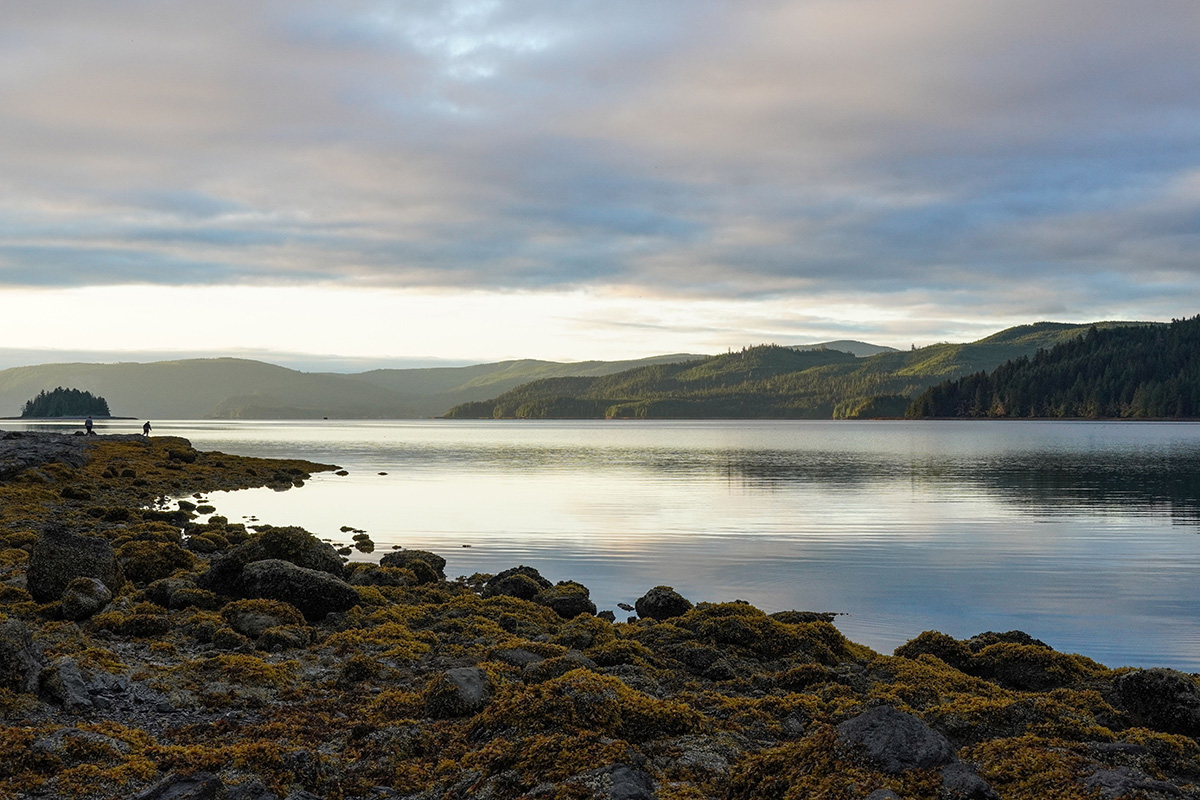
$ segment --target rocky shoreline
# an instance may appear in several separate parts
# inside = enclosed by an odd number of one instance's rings
[[[200,452],[178,437],[0,434],[0,798],[101,798],[253,800],[323,798],[598,800],[790,800],[802,798],[1200,798],[1200,685],[1196,676],[1165,669],[1111,669],[1014,631],[959,639],[928,631],[887,656],[844,639],[826,614],[795,611],[767,614],[743,602],[693,603],[666,587],[649,587],[627,622],[597,612],[585,586],[569,581],[552,584],[528,566],[448,580],[442,557],[415,549],[390,552],[376,564],[347,564],[332,546],[299,528],[247,527],[216,516],[197,522],[207,492],[255,486],[298,487],[314,472],[337,470],[331,465]]]

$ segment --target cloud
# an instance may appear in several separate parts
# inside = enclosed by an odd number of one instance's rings
[[[560,4],[514,0],[209,3],[178,6],[135,0],[105,4],[7,4],[0,12],[0,281],[11,286],[329,282],[346,286],[637,291],[664,297],[794,298],[829,305],[857,299],[871,312],[901,301],[926,310],[945,302],[1007,318],[1051,308],[1081,319],[1123,310],[1142,315],[1200,300],[1195,265],[1200,157],[1200,62],[1194,57],[1200,10],[1191,0],[1057,2],[918,0],[901,6],[882,0],[587,2]]]

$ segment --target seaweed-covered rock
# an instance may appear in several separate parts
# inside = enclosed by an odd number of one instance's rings
[[[653,588],[635,602],[635,609],[639,617],[660,620],[681,616],[693,608],[693,604],[669,586],[658,586]]]
[[[386,553],[380,560],[380,565],[384,567],[409,568],[412,561],[422,561],[436,573],[439,579],[445,579],[445,570],[446,562],[445,558],[431,552],[420,550],[412,550],[407,549]]]
[[[590,592],[587,587],[574,581],[563,581],[554,586],[542,589],[533,598],[534,602],[547,606],[564,619],[573,619],[580,614],[595,615],[597,609],[595,604],[590,600]]]
[[[44,603],[59,600],[71,581],[80,577],[97,578],[115,593],[124,582],[124,576],[110,541],[99,537],[80,535],[61,528],[50,528],[40,534],[31,553],[27,575],[27,589],[36,601]]]
[[[394,567],[380,566],[372,564],[365,564],[358,567],[350,577],[349,583],[354,586],[387,586],[400,587],[407,586],[413,583],[414,576],[411,571]]]
[[[344,577],[344,568],[340,557],[330,544],[322,542],[310,533],[299,527],[267,527],[257,535],[213,559],[208,570],[197,579],[197,586],[228,596],[237,596],[242,577],[242,571],[247,565],[266,560],[281,560],[306,569],[323,572],[340,580]]]
[[[946,765],[942,771],[942,779],[941,796],[946,800],[999,800],[999,796],[986,781],[982,778],[968,765],[956,762]]]
[[[39,674],[45,663],[45,658],[41,650],[33,642],[31,631],[24,621],[14,619],[0,620],[0,688],[23,692],[35,692],[38,687]]]
[[[938,631],[925,631],[895,650],[893,655],[913,659],[924,654],[932,655],[952,667],[964,672],[970,672],[973,664],[973,654],[966,644]]]
[[[574,790],[585,788],[590,791],[590,800],[656,800],[655,783],[648,773],[624,764],[611,764],[568,779],[565,783]],[[570,796],[575,797],[581,796],[573,790]]]
[[[993,644],[1014,644],[1044,648],[1048,650],[1054,650],[1051,646],[1023,631],[1013,630],[1002,633],[991,631],[978,634],[966,641],[966,645],[974,654]]]
[[[300,611],[290,603],[278,600],[264,599],[246,599],[232,602],[223,607],[220,613],[232,629],[248,637],[257,638],[267,629],[285,625],[302,625],[305,621]]]
[[[1114,696],[1117,703],[1129,712],[1138,722],[1146,727],[1165,732],[1200,737],[1200,687],[1193,678],[1176,670],[1159,668],[1132,671],[1118,676],[1114,682]]]
[[[85,619],[97,613],[112,600],[113,594],[98,578],[80,577],[71,581],[63,592],[61,602],[61,613],[65,619],[77,621]]]
[[[1083,787],[1091,793],[1095,793],[1104,800],[1115,800],[1119,798],[1172,797],[1187,797],[1176,785],[1155,779],[1136,769],[1125,766],[1120,766],[1113,769],[1098,769],[1083,781]]]
[[[201,772],[189,775],[172,774],[145,791],[134,796],[131,800],[221,800],[225,795],[225,785],[217,776],[210,773]]]
[[[516,597],[521,599],[532,600],[539,592],[552,586],[551,582],[542,577],[537,569],[523,565],[504,570],[487,580],[482,591],[483,597],[491,597],[501,595]]]
[[[1048,647],[1004,642],[1000,642],[986,646],[974,656],[973,673],[1009,688],[1028,691],[1039,691],[1070,686],[1104,671],[1102,667],[1081,656],[1059,653]]]
[[[301,567],[290,562],[278,559],[269,559],[250,563],[242,571],[238,585],[240,592],[247,597],[280,600],[295,606],[308,621],[322,620],[328,613],[348,610],[360,602],[359,596],[354,589],[344,582],[323,571]]]
[[[880,705],[870,709],[857,716],[843,722],[837,726],[839,742],[856,749],[874,766],[886,773],[897,774],[910,769],[935,768],[954,761],[954,749],[946,738],[913,715],[899,711],[888,705]]]
[[[492,696],[492,684],[486,673],[478,667],[460,667],[444,671],[431,679],[425,690],[424,700],[426,711],[432,718],[443,719],[466,716],[477,713],[487,706]]]
[[[117,558],[125,576],[137,586],[145,586],[153,582],[170,576],[177,571],[193,569],[197,563],[197,557],[174,542],[140,541],[131,541],[120,546],[116,551]]]

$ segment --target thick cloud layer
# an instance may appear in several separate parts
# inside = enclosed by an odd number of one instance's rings
[[[391,2],[110,2],[14,0],[0,7],[0,285],[336,283],[349,287],[606,288],[665,296],[768,297],[918,309],[955,306],[967,314],[1037,317],[1167,316],[1195,312],[1200,295],[1200,6],[1192,0],[978,0],[793,0],[789,2],[442,0]]]

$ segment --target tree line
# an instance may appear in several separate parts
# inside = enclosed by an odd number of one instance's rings
[[[34,398],[25,403],[21,414],[22,418],[70,417],[82,416],[91,416],[106,417],[111,415],[107,401],[102,397],[93,395],[89,392],[71,388],[58,387],[50,392],[43,390]]]

